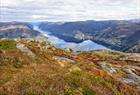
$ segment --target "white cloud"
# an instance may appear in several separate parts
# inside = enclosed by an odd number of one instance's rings
[[[140,16],[140,10],[139,3],[140,5],[140,0],[97,0],[2,0],[4,1],[1,0],[1,12],[0,16],[2,20],[52,20],[54,21],[58,20],[62,21],[71,20],[87,20],[92,19],[90,20],[97,19],[97,20],[104,19],[130,19],[139,18]]]
[[[47,18],[47,16],[45,15],[31,15],[31,18],[36,19]]]

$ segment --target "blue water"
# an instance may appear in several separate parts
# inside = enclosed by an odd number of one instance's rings
[[[64,41],[64,40],[50,34],[52,33],[45,31],[44,31],[38,28],[38,26],[34,26],[34,29],[40,32],[45,35],[48,39],[49,42],[52,42],[50,43],[59,48],[70,48],[74,50],[75,51],[84,51],[97,50],[101,50],[102,49],[107,50],[109,49],[104,46],[96,43],[90,40],[87,40],[80,43],[68,42]]]

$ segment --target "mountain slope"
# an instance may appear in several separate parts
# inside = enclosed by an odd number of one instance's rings
[[[31,25],[23,23],[0,23],[0,30],[2,37],[0,40],[0,95],[104,95],[139,95],[140,91],[140,67],[139,69],[140,63],[140,54],[134,53],[126,53],[109,50],[100,50],[84,52],[74,52],[70,49],[61,49],[57,48],[50,44],[44,36],[40,36],[40,32],[34,31]],[[138,39],[139,37],[139,30],[135,33],[130,35],[130,40],[128,36],[128,40],[124,43],[136,43],[134,49],[137,48],[137,43],[139,43]],[[83,42],[79,48],[83,48],[85,45],[92,44],[92,41],[88,40]],[[93,45],[94,46],[97,44]]]
[[[119,52],[102,50],[98,51],[92,51],[86,52],[74,53],[68,50],[64,50],[56,48],[45,41],[41,40],[30,39],[14,40],[4,39],[0,41],[0,94],[3,95],[42,95],[104,95],[139,95],[140,91],[139,86],[140,88],[139,66],[140,60],[140,54],[127,54]]]
[[[139,38],[139,34],[136,38],[134,37],[136,33],[139,33],[140,29],[140,23],[138,20],[137,22],[132,20],[127,21],[123,21],[123,20],[121,21],[87,21],[75,22],[57,23],[44,22],[39,25],[40,29],[51,32],[54,35],[66,41],[71,42],[81,42],[85,40],[91,40],[103,45],[104,45],[112,49],[123,51],[129,52],[127,50],[129,49],[125,49],[123,48],[128,48],[127,45],[131,48],[132,47],[137,44],[139,44]],[[139,51],[131,51],[134,52],[140,52],[139,49],[140,47],[136,47],[138,48],[137,50]],[[128,40],[134,40],[136,41],[127,41]],[[138,43],[135,44],[135,42],[138,42]]]
[[[41,34],[37,31],[34,31],[32,26],[26,23],[12,22],[6,22],[8,23],[4,22],[6,23],[0,23],[0,38],[29,38],[32,37],[30,38],[35,37],[39,35]]]

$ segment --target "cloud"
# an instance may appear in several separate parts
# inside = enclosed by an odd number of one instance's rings
[[[39,19],[46,18],[48,17],[45,15],[31,15],[31,18],[35,19]]]
[[[2,0],[4,1],[1,0],[0,10],[1,12],[0,16],[1,20],[5,21],[14,20],[23,20],[27,21],[32,20],[41,20],[60,21],[79,20],[91,20],[95,19],[95,20],[114,19],[132,19],[139,18],[140,16],[140,10],[139,3],[140,5],[140,0]]]

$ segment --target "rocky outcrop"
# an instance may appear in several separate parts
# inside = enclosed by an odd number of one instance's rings
[[[109,73],[116,73],[117,71],[116,70],[110,63],[106,62],[98,62],[97,65],[98,65],[104,70]]]
[[[126,78],[120,78],[118,79],[126,83],[133,83],[139,85],[140,85],[140,76],[133,72],[135,69],[132,67],[128,65],[126,66],[124,66],[123,69],[127,76]]]
[[[124,56],[125,57],[120,58],[120,60],[125,60],[129,61],[140,62],[140,54],[138,53],[129,53]]]
[[[68,64],[71,63],[75,63],[75,61],[71,59],[65,57],[55,56],[54,55],[53,59],[57,60],[58,64],[62,67],[64,67]]]
[[[23,39],[13,40],[7,41],[10,39],[3,39],[0,43],[0,71],[1,69],[0,76],[0,94],[5,95],[11,95],[28,94],[38,94],[43,95],[47,94],[54,95],[58,95],[62,94],[63,95],[67,94],[80,95],[89,95],[87,94],[95,95],[95,93],[98,95],[139,95],[140,91],[140,70],[139,66],[134,64],[133,57],[131,61],[126,59],[120,60],[120,57],[124,57],[129,55],[120,53],[121,52],[99,50],[97,51],[79,52],[75,55],[72,51],[68,52],[62,49],[56,48],[50,45],[47,49],[48,44],[44,43],[44,39],[43,41],[35,39]],[[8,47],[2,48],[6,46],[4,45],[8,45]],[[10,49],[11,46],[15,48]],[[8,42],[8,44],[3,43]],[[133,55],[131,53],[131,58]]]
[[[23,44],[17,44],[16,47],[24,53],[28,55],[29,57],[34,58],[35,58],[35,54]]]

